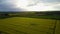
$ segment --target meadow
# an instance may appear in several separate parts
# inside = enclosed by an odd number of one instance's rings
[[[0,12],[0,34],[60,34],[60,12]]]
[[[54,29],[54,25],[56,20],[48,19],[40,19],[34,18],[22,17],[10,17],[12,18],[0,19],[0,33],[3,34],[53,34]],[[59,23],[59,20],[56,21]]]

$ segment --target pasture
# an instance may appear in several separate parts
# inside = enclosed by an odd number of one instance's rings
[[[53,34],[54,29],[54,25],[56,20],[52,19],[54,20],[50,19],[42,19],[34,18],[22,17],[10,17],[12,18],[0,19],[0,33],[3,34]],[[57,23],[59,23],[59,20],[57,20]],[[57,27],[57,29],[58,29],[58,28]]]

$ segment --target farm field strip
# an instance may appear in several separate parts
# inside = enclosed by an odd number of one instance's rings
[[[38,19],[32,18],[28,18],[24,17],[26,18],[22,17],[16,17],[12,18],[2,19],[0,19],[0,30],[5,31],[11,34],[20,34],[18,33],[24,34],[45,34],[52,33],[54,25],[55,20],[47,19]],[[20,32],[18,32],[18,31],[19,31]],[[44,32],[45,33],[43,33],[43,32]]]

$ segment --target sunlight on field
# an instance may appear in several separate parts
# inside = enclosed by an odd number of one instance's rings
[[[0,19],[0,31],[6,32],[10,34],[52,34],[53,32],[53,31],[55,20],[47,19],[42,19],[32,18],[20,17],[14,17],[12,18]]]

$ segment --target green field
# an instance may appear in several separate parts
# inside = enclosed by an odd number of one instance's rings
[[[0,32],[1,30],[0,34],[2,31],[2,34],[5,34],[3,33],[8,34],[53,34],[54,26],[56,20],[48,19],[40,19],[34,18],[22,17],[11,17],[13,18],[0,19]],[[58,26],[56,32],[57,33],[60,33],[58,32],[57,32],[58,28]],[[59,20],[57,20],[57,23],[59,23]]]

